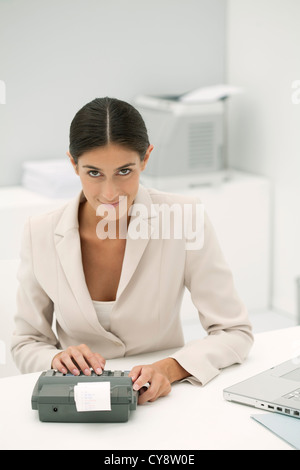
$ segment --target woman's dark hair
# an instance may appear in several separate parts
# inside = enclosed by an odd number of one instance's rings
[[[83,153],[96,148],[108,145],[109,143],[118,144],[136,152],[139,154],[142,162],[149,144],[149,140],[147,130],[143,119],[139,112],[131,105],[123,101],[113,98],[106,97],[104,98],[97,98],[83,106],[76,114],[70,126],[70,139],[69,150],[76,164],[78,163],[78,159]]]

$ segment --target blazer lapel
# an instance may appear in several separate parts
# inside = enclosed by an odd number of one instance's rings
[[[152,221],[157,215],[147,190],[141,185],[131,210],[131,216],[126,239],[126,245],[120,280],[116,297],[118,299],[125,289],[133,275],[141,259],[150,239],[154,228],[151,224]]]
[[[128,284],[136,269],[148,243],[150,239],[141,239],[135,240],[131,238],[127,235],[125,252],[124,257],[120,280],[116,296],[117,300],[118,299]]]
[[[98,321],[90,295],[87,287],[82,264],[81,245],[80,240],[78,218],[78,209],[80,202],[85,199],[82,191],[79,196],[67,205],[65,210],[55,230],[55,238],[56,248],[62,267],[72,291],[83,314],[88,322],[94,328],[102,328]]]

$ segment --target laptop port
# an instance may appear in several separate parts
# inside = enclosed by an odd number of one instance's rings
[[[295,416],[300,416],[300,413],[298,411],[294,411],[293,414]]]
[[[277,411],[283,412],[281,411],[283,411],[281,407],[277,407]]]
[[[285,409],[285,413],[288,414],[290,414],[290,409]]]
[[[268,406],[269,409],[273,409],[274,411],[274,406],[268,405]]]

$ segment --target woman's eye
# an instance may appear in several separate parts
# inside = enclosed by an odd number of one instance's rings
[[[121,176],[127,175],[131,173],[131,170],[129,169],[121,169],[119,173],[119,174],[123,175]]]
[[[87,173],[92,177],[96,177],[100,176],[100,172],[96,170],[92,170]]]

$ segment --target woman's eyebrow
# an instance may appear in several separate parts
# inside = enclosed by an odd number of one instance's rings
[[[122,166],[115,169],[114,171],[120,170],[124,168],[126,168],[130,166],[134,166],[137,164],[135,163],[129,163],[122,165]],[[90,165],[83,165],[83,168],[87,168],[99,171],[103,171],[103,170],[97,167]]]

